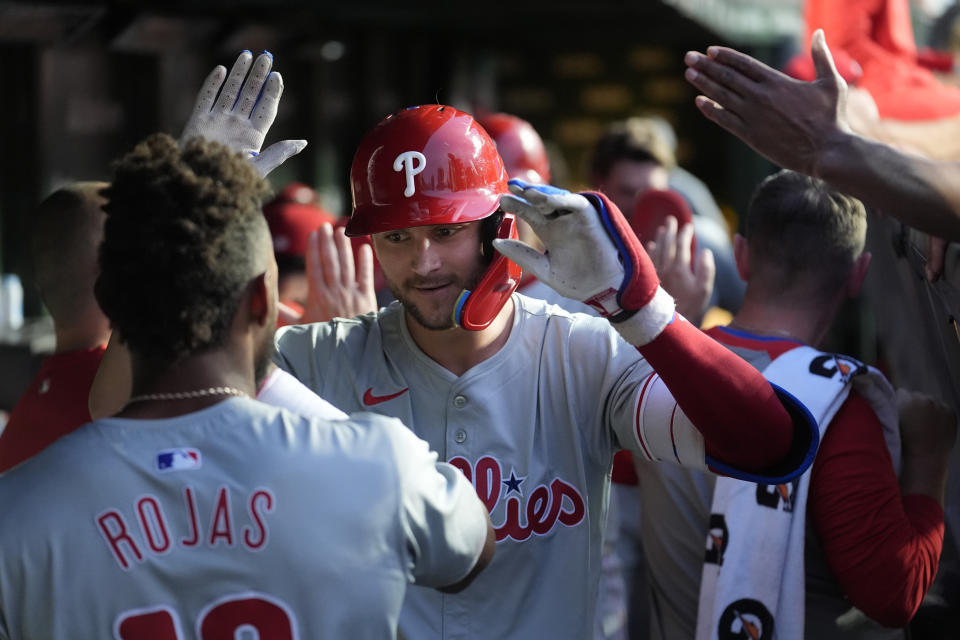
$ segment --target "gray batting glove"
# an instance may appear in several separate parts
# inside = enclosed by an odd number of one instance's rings
[[[273,56],[266,51],[254,60],[249,50],[239,55],[228,76],[224,66],[219,65],[207,76],[199,93],[192,113],[180,138],[180,145],[197,136],[221,143],[233,150],[249,155],[260,176],[264,177],[290,157],[302,151],[307,144],[307,140],[286,140],[278,142],[261,151],[266,134],[274,121],[283,89],[282,78],[278,72],[272,72]]]

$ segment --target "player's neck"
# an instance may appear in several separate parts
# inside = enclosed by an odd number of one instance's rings
[[[429,357],[459,377],[471,368],[496,354],[503,346],[509,337],[513,324],[514,304],[511,298],[486,330],[470,331],[460,328],[439,331],[426,329],[407,313],[404,318],[411,336],[421,350]]]
[[[792,304],[777,304],[768,302],[758,303],[745,297],[741,308],[730,323],[731,327],[755,334],[769,336],[778,336],[799,341],[805,344],[816,346],[821,342],[832,324],[835,313],[821,306],[807,306]]]
[[[131,399],[139,399],[127,403],[117,415],[121,417],[149,419],[167,418],[194,412],[238,395],[255,396],[256,392],[252,362],[252,358],[228,349],[218,349],[188,356],[175,362],[157,366],[157,362],[144,359],[131,354],[133,377]],[[213,391],[218,389],[229,390],[222,392]]]

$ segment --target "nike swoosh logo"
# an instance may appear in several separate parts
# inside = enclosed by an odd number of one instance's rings
[[[380,396],[372,394],[372,387],[366,390],[363,397],[363,401],[365,405],[370,406],[385,402],[400,396],[408,391],[409,388],[405,388],[398,392],[387,395]]]

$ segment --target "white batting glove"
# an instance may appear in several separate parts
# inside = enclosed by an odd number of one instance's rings
[[[562,295],[588,304],[612,322],[625,339],[640,347],[658,336],[674,317],[674,300],[661,288],[653,265],[626,221],[616,207],[600,194],[576,194],[549,186],[528,184],[518,180],[510,180],[509,187],[512,193],[501,198],[501,207],[527,222],[546,247],[544,254],[518,240],[494,239],[496,249]]]
[[[229,148],[249,155],[260,176],[264,177],[290,157],[302,151],[307,144],[307,140],[286,140],[273,144],[261,152],[266,134],[274,121],[283,89],[282,78],[278,72],[271,72],[273,61],[272,55],[266,52],[257,57],[255,63],[249,50],[239,55],[227,77],[225,66],[219,65],[208,75],[199,93],[192,113],[180,138],[180,145],[197,136],[221,143]]]

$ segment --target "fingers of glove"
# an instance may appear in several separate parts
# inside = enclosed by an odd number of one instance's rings
[[[521,197],[507,194],[501,197],[500,204],[501,208],[506,212],[515,214],[522,220],[528,223],[536,234],[543,239],[541,232],[547,227],[547,221],[543,213],[540,209]]]
[[[251,160],[261,177],[264,177],[289,158],[301,152],[307,145],[307,140],[285,140],[273,144],[255,156]]]
[[[232,110],[251,64],[253,58],[250,51],[245,50],[241,52],[230,71],[223,86],[219,97],[214,105],[213,110],[226,112]]]
[[[568,194],[571,192],[551,185],[529,183],[519,179],[513,179],[508,182],[508,188],[516,195],[522,195],[530,190],[549,195],[560,194]]]
[[[346,237],[344,227],[339,227],[333,231],[333,236],[339,258],[340,285],[348,289],[354,287],[357,280],[357,274],[352,247],[350,239]]]
[[[523,242],[511,239],[494,239],[493,244],[495,249],[540,280],[549,283],[550,263],[549,257]]]
[[[684,268],[691,264],[692,257],[691,252],[691,246],[694,234],[693,223],[687,223],[681,228],[677,234],[675,247],[676,251],[676,261]],[[676,221],[671,215],[669,218]]]
[[[554,218],[566,212],[592,210],[590,204],[582,195],[569,192],[569,191],[548,185],[534,185],[516,179],[507,184],[512,192],[519,196],[539,210],[543,215],[549,218]]]
[[[283,91],[283,81],[279,72],[270,72],[264,85],[262,91],[250,116],[253,126],[264,135],[273,123],[277,113],[279,101]]]
[[[273,62],[273,56],[268,52],[264,52],[256,58],[237,99],[234,108],[237,115],[249,118],[260,96],[269,75]]]
[[[226,76],[226,68],[222,65],[217,65],[207,76],[197,96],[193,111],[194,116],[199,115],[203,115],[209,113],[215,101],[218,92],[223,83]]]

